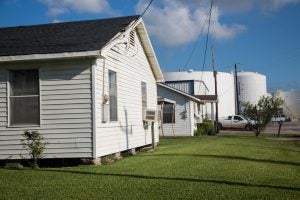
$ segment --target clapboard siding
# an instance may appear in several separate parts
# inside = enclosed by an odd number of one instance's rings
[[[175,122],[174,124],[170,123],[163,123],[162,126],[163,126],[160,130],[160,134],[166,136],[191,136],[193,132],[193,119],[191,119],[191,116],[194,117],[193,109],[191,107],[191,101],[189,98],[182,95],[173,91],[160,86],[158,86],[158,96],[170,99],[176,102],[175,109]],[[186,118],[183,117],[183,114],[186,110]]]
[[[98,59],[95,67],[96,75],[95,81],[96,91],[96,156],[101,156],[117,152],[123,151],[128,149],[151,144],[151,127],[144,129],[142,121],[142,110],[141,87],[141,83],[142,81],[147,83],[147,100],[148,108],[155,109],[157,108],[157,99],[156,82],[150,66],[138,37],[136,37],[136,47],[130,46],[128,50],[124,44],[119,44],[110,50],[107,54],[106,58],[102,59]],[[118,114],[118,121],[103,123],[102,120],[102,108],[103,94],[108,95],[108,69],[117,72],[117,92]],[[155,138],[158,142],[158,128],[155,122]],[[103,69],[105,69],[104,74],[104,80],[103,77]]]
[[[0,78],[0,159],[20,159],[20,154],[27,154],[21,144],[22,136],[25,130],[38,130],[43,136],[48,144],[46,145],[45,158],[52,158],[85,157],[92,158],[92,134],[91,77],[91,60],[75,60],[73,61],[59,61],[28,63],[25,66],[32,66],[39,69],[40,85],[40,111],[41,125],[36,127],[7,127],[7,102],[6,89],[7,70],[14,68],[21,68],[22,64],[1,65]]]

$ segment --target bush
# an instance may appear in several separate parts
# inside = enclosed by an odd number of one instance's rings
[[[42,158],[42,155],[45,149],[46,143],[43,141],[44,139],[38,131],[32,131],[26,130],[23,135],[24,139],[22,140],[23,144],[23,145],[27,150],[32,160],[31,166],[34,168],[38,168],[38,160]]]
[[[197,124],[197,131],[196,129],[194,134],[195,136],[206,135],[210,134],[212,130],[212,125],[211,120],[207,119],[208,118],[205,118],[202,123]]]

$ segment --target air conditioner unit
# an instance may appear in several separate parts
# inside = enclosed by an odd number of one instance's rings
[[[143,108],[143,120],[146,121],[156,121],[157,119],[157,110],[153,109]]]

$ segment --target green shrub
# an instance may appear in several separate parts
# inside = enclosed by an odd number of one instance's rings
[[[205,118],[202,123],[197,124],[197,130],[195,130],[194,134],[195,136],[206,135],[210,134],[212,130],[212,125],[211,120],[210,120],[206,118]]]
[[[26,130],[23,135],[24,139],[22,139],[22,143],[28,152],[32,160],[32,162],[31,164],[33,168],[38,168],[38,160],[42,158],[43,157],[42,155],[45,149],[45,147],[47,143],[43,141],[44,139],[38,131],[32,131]]]

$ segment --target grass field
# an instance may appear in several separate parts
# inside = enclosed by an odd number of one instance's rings
[[[110,165],[94,166],[84,166],[61,168],[42,168],[37,170],[25,169],[18,170],[6,169],[0,169],[0,199],[90,199],[227,199],[300,199],[300,141],[283,141],[271,140],[264,137],[256,138],[252,135],[242,134],[223,134],[216,136],[181,138],[169,138],[161,139],[158,150],[154,152],[140,152],[135,156],[125,158]]]

